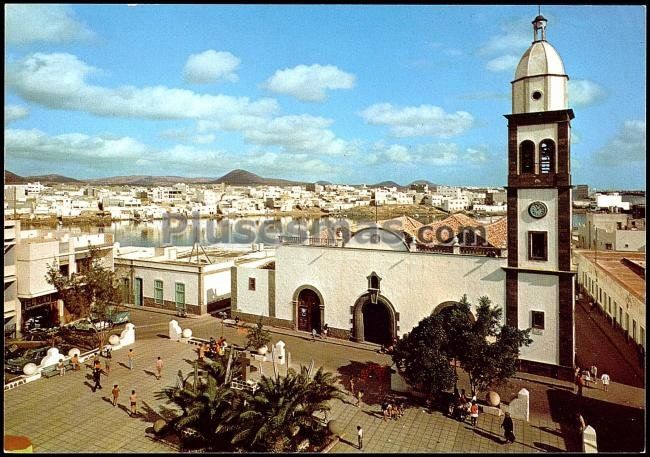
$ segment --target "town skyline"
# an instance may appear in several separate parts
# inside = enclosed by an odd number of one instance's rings
[[[237,168],[265,177],[305,182],[324,181],[345,184],[395,182],[403,185],[419,180],[459,186],[506,186],[507,123],[502,115],[510,113],[510,85],[519,56],[532,42],[531,19],[538,13],[535,6],[288,6],[72,5],[13,5],[6,6],[5,168],[22,176],[54,173],[78,179],[131,175],[198,177],[219,177]],[[645,9],[640,6],[544,6],[541,12],[549,21],[547,39],[564,59],[569,80],[569,106],[577,114],[572,123],[572,181],[598,188],[645,189],[645,94],[645,39]]]

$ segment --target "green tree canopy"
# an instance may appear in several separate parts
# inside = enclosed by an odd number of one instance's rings
[[[437,314],[426,317],[409,333],[399,340],[393,352],[392,359],[408,382],[412,385],[421,387],[436,395],[441,391],[448,389],[455,384],[457,377],[454,368],[450,365],[451,354],[447,351],[448,337],[441,315]]]

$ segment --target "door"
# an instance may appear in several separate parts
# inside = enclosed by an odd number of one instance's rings
[[[142,278],[135,278],[134,285],[134,304],[137,306],[142,306],[143,304],[143,295],[142,282]]]
[[[308,289],[303,289],[298,296],[298,330],[311,332],[313,328],[320,332],[321,330],[320,306],[321,304],[318,295],[312,290]]]

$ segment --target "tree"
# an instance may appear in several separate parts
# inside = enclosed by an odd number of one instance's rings
[[[465,330],[463,338],[466,342],[464,351],[459,358],[462,367],[468,374],[472,391],[477,393],[485,390],[492,385],[499,384],[516,373],[520,347],[530,345],[532,341],[529,336],[530,329],[522,330],[506,325],[501,326],[502,316],[501,308],[491,306],[491,300],[486,296],[482,296],[479,301],[476,312],[477,316],[476,320],[469,330]]]
[[[409,333],[399,340],[393,352],[392,359],[409,384],[425,388],[435,396],[454,385],[457,379],[457,375],[450,363],[452,357],[448,350],[448,336],[444,324],[443,318],[438,314],[426,317]]]
[[[225,370],[222,359],[214,362],[205,360],[200,363],[205,375],[196,385],[186,386],[181,389],[175,387],[168,387],[157,393],[157,398],[167,398],[168,403],[173,404],[182,410],[181,414],[169,421],[166,427],[175,431],[181,438],[186,446],[204,448],[209,451],[229,451],[234,450],[230,443],[234,429],[232,425],[237,418],[238,410],[234,407],[239,402],[238,393],[225,384]],[[189,437],[183,432],[188,429],[194,430],[195,436]]]
[[[113,315],[117,310],[121,300],[121,292],[118,280],[114,272],[103,264],[98,249],[89,243],[89,259],[84,263],[79,263],[82,272],[69,276],[62,273],[55,263],[49,265],[46,275],[47,282],[55,287],[67,310],[76,318],[92,317],[91,321],[96,320],[110,322]],[[96,345],[101,348],[105,343],[107,335],[110,329],[106,327],[99,328],[93,324]],[[87,268],[82,267],[87,264]]]
[[[269,331],[263,329],[263,318],[261,315],[255,328],[249,329],[247,337],[246,349],[251,348],[256,349],[265,346],[269,343],[271,339]]]
[[[330,410],[328,402],[334,398],[343,398],[343,393],[336,384],[337,380],[332,374],[324,371],[321,366],[311,378],[306,367],[301,366],[300,372],[290,369],[286,376],[269,377],[263,376],[258,383],[259,388],[255,392],[246,394],[246,409],[240,413],[237,423],[238,432],[233,439],[233,444],[249,443],[249,450],[272,452],[288,452],[296,450],[298,443],[297,437],[300,430],[313,422],[313,413],[317,411]]]
[[[454,364],[454,369],[456,373],[458,362],[464,354],[468,351],[466,334],[471,331],[473,318],[470,309],[471,305],[467,299],[467,295],[463,295],[461,299],[455,306],[451,306],[441,311],[440,314],[447,337],[446,343],[443,349],[452,357]]]

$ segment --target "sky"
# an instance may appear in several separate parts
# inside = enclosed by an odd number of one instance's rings
[[[219,177],[234,169],[243,169],[265,177],[358,184],[392,180],[403,185],[422,178],[440,184],[471,186],[506,186],[507,114],[511,114],[511,84],[518,61],[533,41],[532,20],[538,13],[537,6],[497,5],[199,5],[5,4],[5,169],[23,176],[56,173],[80,179],[124,175]],[[572,183],[612,189],[645,189],[646,141],[646,6],[542,5],[541,12],[547,19],[547,41],[559,52],[569,79],[569,107],[573,109],[571,156]]]

